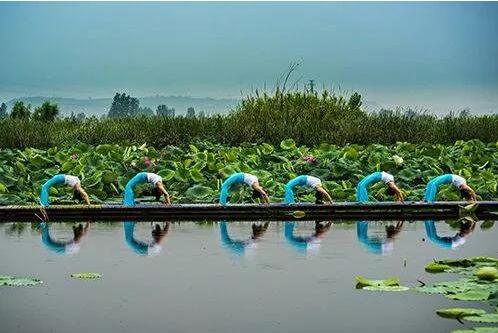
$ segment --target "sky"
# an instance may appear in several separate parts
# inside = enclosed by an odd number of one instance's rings
[[[367,101],[388,107],[403,106],[440,112],[455,111],[468,108],[475,112],[498,113],[498,3],[393,3],[347,3],[263,2],[227,3],[156,3],[94,3],[28,3],[0,2],[0,101],[15,97],[39,95],[86,98],[111,96],[117,91],[124,91],[136,96],[156,95],[182,95],[219,98],[223,97],[238,98],[257,88],[271,90],[292,61],[301,64],[290,81],[302,85],[310,79],[315,80],[316,86],[345,94],[358,90]]]

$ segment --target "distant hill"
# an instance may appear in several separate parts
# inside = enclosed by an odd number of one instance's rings
[[[166,104],[169,108],[173,107],[176,111],[176,115],[181,115],[186,114],[187,107],[194,107],[197,113],[203,110],[206,114],[219,113],[227,113],[239,103],[239,99],[224,99],[204,98],[180,96],[165,96],[155,95],[157,96],[138,97],[141,107],[150,107],[154,112],[159,104]],[[98,116],[107,114],[112,102],[112,98],[94,98],[83,99],[71,98],[53,97],[36,96],[32,97],[15,98],[7,102],[9,113],[15,101],[20,100],[27,104],[31,104],[33,108],[41,105],[44,101],[48,101],[58,104],[63,115],[69,115],[73,112],[76,114],[82,112],[89,116],[93,115]]]

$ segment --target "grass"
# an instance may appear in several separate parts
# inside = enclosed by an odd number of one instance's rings
[[[388,112],[377,114],[366,113],[356,104],[342,97],[325,92],[321,94],[298,92],[283,93],[278,92],[272,95],[262,94],[248,97],[227,115],[215,115],[203,117],[147,117],[112,119],[100,119],[94,118],[79,120],[66,118],[50,122],[6,118],[0,121],[0,148],[45,148],[78,142],[82,142],[94,145],[109,143],[124,145],[139,145],[145,142],[149,145],[159,148],[169,145],[183,145],[198,141],[208,141],[231,145],[238,145],[244,142],[268,142],[276,144],[285,139],[292,138],[299,144],[311,146],[324,142],[340,145],[351,143],[366,145],[374,143],[391,144],[400,141],[415,143],[435,143],[450,144],[458,140],[478,139],[486,143],[498,141],[498,115],[466,116],[462,117],[451,115],[440,117],[425,113],[420,114],[397,112]]]

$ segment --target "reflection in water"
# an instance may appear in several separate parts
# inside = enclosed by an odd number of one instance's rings
[[[150,256],[154,255],[158,255],[162,250],[162,243],[169,230],[170,222],[163,223],[162,229],[159,224],[155,224],[151,232],[153,240],[150,244],[136,239],[134,236],[136,222],[126,221],[123,224],[125,236],[125,240],[128,246],[136,253],[140,255]]]
[[[294,233],[295,222],[285,222],[284,231],[284,236],[287,241],[300,253],[305,254],[309,252],[314,254],[318,253],[321,244],[321,240],[325,237],[326,233],[330,230],[332,223],[333,222],[329,221],[324,223],[317,221],[315,223],[315,230],[313,234],[309,236],[295,236]]]
[[[424,221],[425,226],[426,234],[430,241],[435,244],[441,248],[450,249],[454,249],[462,245],[466,242],[466,238],[474,231],[476,223],[475,221],[470,221],[465,219],[459,221],[460,225],[460,230],[452,237],[443,237],[438,235],[437,232],[436,226],[434,221]]]
[[[267,230],[270,222],[265,222],[264,224],[260,224],[252,223],[252,236],[245,240],[235,240],[230,237],[228,232],[227,221],[220,221],[220,229],[221,241],[224,247],[228,249],[233,253],[239,256],[245,255],[246,250],[253,250],[257,248],[257,244],[263,236]]]
[[[386,230],[381,235],[369,232],[369,222],[359,220],[356,224],[356,233],[358,241],[371,254],[386,254],[394,251],[394,243],[403,228],[403,222],[399,221],[392,225],[384,224]],[[136,222],[126,221],[123,225],[126,244],[137,254],[147,256],[156,255],[162,252],[164,241],[169,232],[170,222],[151,224],[151,241],[137,239],[134,234]],[[75,254],[79,252],[81,242],[89,230],[90,223],[78,224],[72,226],[73,235],[72,239],[58,239],[51,234],[49,223],[43,222],[38,225],[43,245],[52,252],[60,254]],[[287,242],[300,253],[315,253],[319,250],[321,241],[330,229],[333,222],[316,222],[313,234],[306,236],[294,234],[296,222],[284,222],[284,237]],[[267,232],[270,222],[258,223],[252,223],[252,235],[246,239],[234,239],[229,235],[228,222],[220,221],[220,228],[221,244],[235,255],[242,256],[257,248],[259,242]],[[429,220],[424,222],[426,238],[439,247],[445,249],[454,249],[464,244],[475,230],[477,222],[467,219],[462,219],[457,222],[459,229],[453,236],[441,236],[438,232],[436,222]],[[14,223],[5,228],[7,234],[11,234],[13,229],[19,236],[28,224]],[[483,230],[492,226],[494,221],[488,221],[480,225]],[[440,223],[439,228],[446,225]],[[115,227],[121,227],[117,223]],[[490,225],[485,227],[484,224]]]
[[[400,233],[403,225],[403,221],[399,221],[394,225],[386,225],[385,229],[386,233],[386,237],[372,236],[368,236],[368,222],[364,221],[358,221],[356,225],[358,241],[371,253],[378,254],[387,254],[393,251],[394,247],[394,240],[396,236]]]
[[[79,252],[80,248],[80,242],[87,233],[89,228],[89,222],[86,222],[84,227],[81,223],[72,227],[74,236],[72,240],[68,241],[62,241],[56,240],[51,237],[49,227],[46,222],[42,222],[40,226],[41,227],[42,241],[46,248],[57,254],[75,254]]]

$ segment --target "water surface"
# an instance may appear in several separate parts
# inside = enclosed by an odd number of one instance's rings
[[[315,222],[257,224],[254,231],[250,222],[178,223],[164,224],[138,223],[128,221],[124,223],[91,223],[86,233],[76,230],[80,236],[75,243],[73,228],[77,223],[53,223],[44,227],[39,224],[0,224],[0,274],[38,277],[44,281],[43,285],[26,288],[0,287],[0,320],[3,333],[18,332],[133,332],[142,331],[185,332],[288,332],[445,332],[464,327],[456,321],[438,318],[433,311],[441,307],[483,305],[449,300],[439,295],[426,295],[413,292],[397,293],[374,293],[355,289],[354,275],[376,278],[399,276],[403,285],[418,286],[417,279],[427,282],[457,277],[447,274],[434,276],[424,272],[424,266],[434,258],[452,258],[481,255],[498,256],[497,227],[485,230],[480,229],[480,223],[464,237],[454,236],[460,231],[445,223],[404,222],[398,229],[389,229],[391,238],[386,237],[386,223],[375,222],[368,224],[346,223],[320,224],[317,229]],[[101,280],[85,281],[69,278],[70,273],[87,271],[104,274]]]

